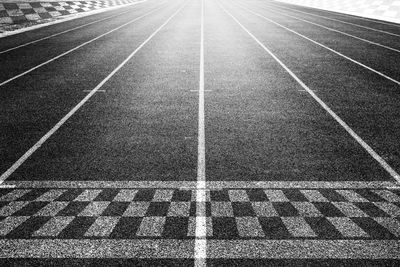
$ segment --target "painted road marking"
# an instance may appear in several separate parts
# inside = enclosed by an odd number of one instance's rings
[[[268,10],[276,13],[279,14],[296,19],[313,25],[326,29],[330,31],[336,32],[350,37],[361,41],[365,42],[384,48],[395,52],[400,53],[400,50],[394,48],[375,42],[350,34],[334,29],[316,23],[303,19],[287,14],[273,10],[270,9]]]
[[[22,44],[2,51],[0,51],[0,54],[6,53],[35,43],[55,37],[59,35],[73,31],[93,24],[119,16],[127,13],[133,10],[134,10],[134,8],[130,9],[130,10],[119,13],[115,15],[109,16],[105,18],[93,21],[94,22],[87,23],[73,28],[56,33],[39,39]],[[132,5],[136,5],[148,1],[146,0],[138,2],[137,2],[130,4]]]
[[[68,239],[64,240],[56,239],[36,239],[32,240],[22,239],[13,239],[9,240],[0,240],[0,258],[133,258],[174,258],[189,259],[193,258],[193,240],[149,239],[116,240],[104,239]],[[208,245],[208,258],[238,258],[260,259],[264,258],[287,259],[361,259],[400,259],[400,240],[395,240],[209,240]]]
[[[29,73],[35,70],[56,60],[72,52],[105,36],[126,26],[151,14],[161,9],[161,5],[163,5],[163,3],[157,6],[159,7],[149,12],[130,21],[111,30],[103,34],[79,45],[63,53],[44,62],[26,71],[19,74],[0,83],[0,86],[7,84],[12,81]]]
[[[388,76],[383,73],[376,70],[372,68],[341,53],[318,42],[311,39],[301,34],[282,25],[270,19],[265,17],[262,15],[251,10],[247,8],[242,5],[235,5],[251,13],[268,21],[280,27],[297,35],[307,40],[324,48],[348,60],[375,73],[399,85],[400,85],[400,81],[394,79]]]
[[[370,188],[375,189],[386,189],[390,188],[397,189],[397,183],[389,181],[302,181],[215,181],[207,181],[207,187],[202,188],[207,190],[214,189],[256,188],[275,189],[285,188],[300,189],[318,189],[323,188],[352,189]],[[7,181],[6,184],[18,188],[82,188],[86,189],[113,188],[133,189],[142,188],[153,188],[160,189],[165,188],[182,189],[186,189],[190,190],[198,188],[196,181],[52,181],[39,181]],[[0,198],[1,201],[14,201],[31,190],[25,190],[21,191],[17,194],[15,190]],[[318,193],[308,190],[302,190],[301,192],[312,201],[323,202],[325,198],[321,197]],[[133,190],[130,192],[124,192],[120,199],[126,198],[128,200],[134,198],[137,191]],[[268,179],[267,175],[264,179]]]
[[[362,28],[374,31],[379,32],[390,35],[400,37],[400,35],[390,32],[377,29],[352,23],[343,21],[341,20],[330,18],[324,16],[318,15],[311,13],[298,10],[286,7],[279,6],[279,8],[285,9],[292,10],[296,12],[307,14],[313,16],[320,17],[325,19],[339,22],[345,24],[351,25]],[[277,6],[278,8],[278,4],[273,6]]]
[[[205,161],[205,125],[204,102],[204,0],[201,0],[200,45],[199,82],[199,88],[198,125],[198,157],[197,174],[196,197],[196,216],[195,239],[194,257],[195,261],[194,266],[199,267],[206,266],[207,248],[207,243],[206,239],[207,233],[206,202],[206,190]]]
[[[387,171],[393,179],[400,183],[400,176],[382,157],[378,154],[356,133],[332,110],[306,85],[279,59],[262,43],[250,32],[230,13],[223,7],[218,3],[219,6],[246,32],[272,57],[286,70],[288,74],[300,84],[321,106],[324,109],[349,133],[366,151],[372,157],[381,165],[381,167]],[[256,14],[258,14],[250,10],[249,12]],[[305,37],[313,42],[318,43],[306,37]],[[330,50],[332,49],[325,47]],[[399,84],[400,82],[395,81]],[[281,26],[285,28],[287,27]]]
[[[83,99],[66,115],[48,132],[33,146],[21,157],[5,172],[0,176],[0,184],[2,183],[29,158],[32,154],[46,142],[59,128],[91,98],[95,93],[123,67],[135,54],[157,34],[176,14],[186,6],[187,2],[186,2],[174,13],[140,45],[115,69],[101,82]],[[141,18],[145,16],[154,12],[159,9],[154,10],[119,27],[113,30],[113,31]],[[100,35],[97,39],[101,37]],[[111,31],[108,32],[109,34]]]

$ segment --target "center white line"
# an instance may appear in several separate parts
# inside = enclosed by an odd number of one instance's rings
[[[176,14],[186,6],[188,2],[186,2],[174,13],[140,45],[116,68],[103,80],[87,95],[67,114],[49,131],[22,156],[5,172],[0,176],[0,185],[25,162],[28,158],[48,140],[61,126],[83,106],[97,91],[121,69],[134,55],[156,35]]]
[[[204,99],[204,0],[201,0],[201,23],[200,46],[200,55],[199,88],[198,128],[198,164],[197,175],[196,198],[196,218],[195,241],[195,266],[197,267],[206,266],[206,257],[207,253],[206,250],[207,246],[206,237],[206,187],[205,164],[205,130]]]

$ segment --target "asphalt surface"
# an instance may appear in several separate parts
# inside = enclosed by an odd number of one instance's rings
[[[0,182],[0,257],[3,265],[161,265],[233,266],[258,265],[361,265],[396,266],[400,253],[400,144],[399,96],[400,84],[400,25],[364,19],[332,12],[262,0],[149,0],[143,3],[49,26],[0,39]],[[39,41],[34,41],[75,27],[79,28]],[[199,160],[205,150],[205,164]]]

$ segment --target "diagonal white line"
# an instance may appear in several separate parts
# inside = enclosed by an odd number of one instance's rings
[[[63,53],[44,62],[26,71],[19,74],[0,83],[0,86],[7,84],[12,81],[29,73],[35,70],[56,60],[78,49],[99,39],[107,35],[124,27],[157,11],[162,8],[163,3],[157,6],[159,7],[143,15],[132,20],[109,31],[79,45]]]
[[[135,9],[133,7],[132,9],[101,19],[90,22],[76,27],[53,34],[45,37],[28,42],[11,48],[1,51],[0,50],[0,54],[6,53],[15,50],[32,44],[55,37],[59,35],[73,31],[78,29],[83,28],[96,23],[100,22],[119,16],[127,13]],[[147,1],[147,0],[143,1],[137,2],[136,3],[132,3],[132,5],[135,5],[143,3]]]
[[[312,16],[324,18],[324,19],[329,20],[336,21],[345,24],[351,25],[357,27],[366,29],[382,33],[394,36],[400,37],[400,35],[390,32],[381,30],[374,28],[368,27],[353,23],[340,20],[319,15],[311,13],[298,10],[278,5],[277,6],[276,4],[272,6],[276,6],[282,9],[292,10],[296,12],[307,14]]]
[[[241,5],[235,5],[245,10],[274,24],[301,37],[311,42],[328,50],[352,62],[375,73],[389,80],[398,85],[400,85],[400,81],[394,79],[385,74],[374,69],[343,54],[312,39],[305,36],[299,33],[280,24],[272,20]]]
[[[400,53],[400,50],[394,48],[375,42],[356,36],[345,32],[321,25],[321,24],[316,23],[294,16],[280,12],[275,10],[269,9],[269,11],[274,12],[281,15],[285,16],[301,21],[320,27],[333,32],[336,32],[340,34],[345,35],[358,40],[371,44],[390,50],[395,52]]]
[[[135,54],[157,34],[174,16],[186,6],[188,2],[186,2],[174,13],[140,45],[116,68],[101,82],[83,99],[66,115],[48,132],[21,157],[5,172],[0,176],[0,184],[2,183],[14,172],[39,148],[69,119],[75,113],[89,100],[95,93],[123,67]]]
[[[361,145],[379,164],[383,168],[388,172],[393,179],[400,183],[400,175],[379,155],[375,151],[356,133],[331,109],[305,84],[279,59],[260,41],[246,28],[228,11],[219,3],[218,4],[221,8],[227,14],[247,33],[273,58],[278,62],[281,67],[285,69],[288,74],[312,96],[322,107]]]

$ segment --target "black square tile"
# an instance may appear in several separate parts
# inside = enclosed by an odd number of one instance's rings
[[[268,201],[268,199],[263,189],[250,189],[246,191],[250,201],[255,202],[259,202]]]
[[[173,196],[172,197],[172,201],[175,202],[189,202],[191,201],[192,191],[190,190],[174,190]]]
[[[170,204],[170,202],[151,202],[149,208],[147,209],[146,216],[152,216],[150,217],[159,216],[166,216],[168,212]]]
[[[153,189],[140,189],[135,196],[134,201],[152,201],[155,193],[155,190]]]
[[[126,239],[135,238],[138,230],[140,226],[142,219],[143,218],[137,217],[122,217],[118,222],[110,235],[110,238],[122,239]]]
[[[9,233],[6,237],[9,238],[27,238],[31,237],[33,233],[42,227],[51,217],[30,217],[30,218],[17,227]]]
[[[83,238],[85,234],[92,224],[95,222],[96,218],[94,217],[85,217],[82,216],[74,218],[74,220],[65,228],[64,228],[58,236],[58,238],[66,238],[70,239],[79,238]]]
[[[113,200],[118,193],[120,191],[117,189],[113,189],[107,188],[105,189],[104,189],[98,194],[94,200],[95,201],[113,201]]]
[[[79,213],[83,211],[86,206],[89,205],[90,202],[70,202],[65,208],[58,212],[57,216],[77,216]]]
[[[327,218],[323,217],[305,217],[306,222],[309,224],[313,231],[317,234],[318,238],[325,239],[339,239],[343,238],[342,234],[336,229],[336,227],[331,224]]]
[[[31,202],[27,205],[25,206],[21,209],[13,214],[13,216],[31,216],[35,214],[49,203],[50,202]]]
[[[345,217],[345,215],[337,208],[332,203],[328,202],[313,202],[314,206],[326,217]]]
[[[265,235],[267,239],[288,239],[292,237],[290,233],[288,231],[286,227],[283,223],[280,217],[260,217],[259,220],[260,223]]]
[[[102,216],[122,216],[125,211],[129,205],[131,203],[129,202],[111,202],[104,211],[103,210]]]
[[[236,217],[250,216],[255,217],[256,215],[256,213],[254,211],[250,202],[232,202],[232,206],[234,215]]]
[[[298,212],[296,208],[289,202],[275,202],[274,201],[273,206],[280,216],[289,217],[291,217],[298,216]]]
[[[239,234],[238,232],[235,218],[227,217],[214,217],[212,218],[213,230],[213,238],[220,239],[226,239],[239,238]]]
[[[188,233],[188,227],[189,217],[167,217],[166,220],[162,237],[165,238],[177,239],[178,238],[186,238]]]
[[[218,201],[229,202],[230,200],[229,195],[227,190],[211,190],[210,193],[210,197],[211,201]]]
[[[290,201],[299,202],[306,202],[309,200],[297,189],[282,189],[283,192]]]
[[[69,189],[66,191],[56,199],[54,200],[57,201],[72,201],[78,197],[84,190],[82,189]]]

